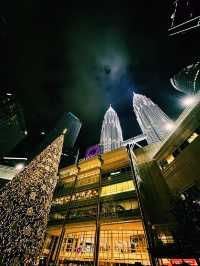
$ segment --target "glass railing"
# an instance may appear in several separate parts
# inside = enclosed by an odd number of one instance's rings
[[[89,199],[75,200],[71,202],[70,207],[71,208],[75,208],[77,207],[91,205],[96,204],[97,200],[97,196],[96,196],[94,197],[93,197]],[[69,205],[69,202],[68,202],[64,204],[57,204],[52,205],[51,209],[51,213],[54,212],[67,210]]]
[[[101,213],[100,218],[103,222],[103,220],[122,219],[135,219],[140,217],[140,210],[137,208],[138,209],[124,210],[106,213]],[[93,208],[92,210],[85,210],[85,212],[83,213],[72,213],[69,215],[69,219],[65,222],[68,223],[70,223],[87,221],[96,220],[96,212]],[[59,218],[54,217],[50,217],[48,224],[51,225],[55,225],[62,224],[64,221],[64,216],[62,217],[57,217]]]
[[[104,202],[112,200],[110,199],[115,200],[121,200],[125,199],[134,198],[136,197],[136,191],[134,190],[131,191],[123,192],[116,194],[111,195],[107,195],[103,197],[101,197],[101,202]]]
[[[125,219],[124,218],[128,219],[129,217],[129,219],[138,218],[140,217],[140,210],[137,208],[138,209],[124,210],[113,212],[101,213],[101,218],[102,220],[119,219],[121,218]]]
[[[132,180],[133,179],[131,171],[124,172],[117,174],[117,170],[115,175],[103,176],[102,177],[102,185],[106,185],[118,183],[129,180]]]

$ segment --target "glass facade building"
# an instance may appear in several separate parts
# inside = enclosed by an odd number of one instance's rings
[[[187,94],[193,94],[197,93],[200,89],[200,62],[196,62],[195,64],[192,64],[185,67],[176,74],[170,79],[170,81],[174,88],[177,90]]]
[[[126,149],[122,147],[80,162],[76,165],[72,165],[60,170],[60,178],[54,196],[41,258],[41,265],[67,265],[74,266],[79,265],[120,266],[137,264],[148,265],[161,265],[170,266],[176,264],[187,263],[192,266],[196,266],[199,261],[199,243],[200,235],[199,231],[200,189],[199,175],[200,171],[198,166],[199,162],[200,140],[199,120],[200,106],[199,102],[192,107],[186,108],[175,123],[175,127],[166,140],[136,149],[128,146],[129,158]],[[129,159],[135,174],[134,180],[129,164]]]
[[[149,144],[164,140],[169,133],[169,129],[173,124],[169,117],[160,109],[160,107],[153,102],[150,99],[143,95],[134,93],[133,96],[133,106],[136,117],[137,120],[142,131],[146,136],[147,143]]]
[[[100,140],[100,144],[102,149],[102,152],[107,152],[118,148],[122,145],[123,139],[121,127],[119,119],[117,114],[114,109],[110,106],[104,115],[104,119],[102,125]]]
[[[200,9],[198,0],[177,0],[173,1],[173,12],[171,16],[171,28],[179,26],[186,26],[180,29],[183,30],[188,27],[194,26],[192,23],[190,26],[189,22],[193,20],[194,21],[198,23],[198,18],[200,13]]]
[[[79,162],[78,167],[75,165],[65,168],[60,171],[60,181],[56,188],[47,231],[41,259],[50,265],[80,265],[100,265],[98,266],[110,265],[114,266],[121,265],[132,265],[138,261],[144,265],[150,265],[149,257],[146,241],[133,179],[129,165],[128,155],[125,148],[121,148],[91,159]]]
[[[7,154],[21,141],[25,138],[26,134],[26,130],[24,118],[22,110],[20,105],[17,100],[15,96],[9,93],[0,93],[0,154],[2,157],[6,154]]]

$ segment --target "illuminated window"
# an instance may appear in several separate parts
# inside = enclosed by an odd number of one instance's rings
[[[62,205],[67,203],[68,201],[69,203],[70,197],[71,196],[64,196],[66,197],[61,197],[54,199],[54,202],[53,200],[52,205]]]
[[[53,219],[60,220],[62,220],[66,217],[63,215],[58,213],[54,213],[56,214],[52,215]]]
[[[180,145],[177,149],[173,151],[173,153],[168,156],[163,160],[160,161],[159,164],[161,168],[161,169],[165,169],[167,166],[169,164],[174,161],[175,158],[179,155],[182,150],[183,150],[199,136],[199,134],[195,132],[192,135]]]
[[[198,136],[198,135],[195,131],[187,140],[189,143],[193,142]]]
[[[111,185],[102,187],[102,191],[101,196],[105,196],[119,193],[124,192],[131,191],[135,189],[134,186],[133,181],[131,180],[129,181],[127,181]]]
[[[174,157],[171,153],[166,159],[167,163],[169,164],[173,161],[174,161],[175,158]]]
[[[174,239],[173,236],[169,235],[167,235],[163,233],[164,234],[160,234],[158,237],[163,243],[164,244],[173,244],[174,243]]]
[[[99,177],[98,175],[94,175],[94,176],[85,177],[83,178],[79,178],[77,182],[77,187],[87,185],[93,183],[97,183],[98,181],[98,177]]]
[[[139,231],[133,230],[130,231],[126,229],[122,230],[101,230],[100,234],[99,257],[99,261],[108,261],[114,264],[113,262],[120,261],[120,265],[134,265],[135,262],[139,262],[143,265],[150,265],[149,260],[146,243],[143,231]]]
[[[87,261],[89,259],[93,259],[95,236],[95,231],[90,231],[92,232],[83,231],[85,232],[72,232],[65,234],[61,249],[61,256],[67,260],[72,261],[76,259],[86,260]]]

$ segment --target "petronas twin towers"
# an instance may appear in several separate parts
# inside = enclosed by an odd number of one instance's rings
[[[104,116],[104,118],[102,126],[100,141],[101,146],[103,150],[103,152],[107,152],[108,151],[113,150],[120,147],[123,141],[122,131],[119,119],[117,114],[114,109],[110,106]]]
[[[144,134],[148,144],[154,143],[165,139],[169,133],[169,130],[172,124],[172,122],[168,116],[159,108],[159,106],[154,103],[150,99],[143,95],[139,94],[133,93],[133,107],[136,118],[141,129],[143,134]],[[114,109],[110,106],[104,116],[104,120],[103,120],[101,132],[100,143],[103,152],[107,152],[118,148],[123,145],[123,140],[122,131],[119,119],[117,114]]]

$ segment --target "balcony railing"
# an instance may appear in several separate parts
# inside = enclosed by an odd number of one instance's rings
[[[96,204],[97,200],[97,197],[92,197],[94,198],[80,200],[76,200],[71,202],[71,204],[70,208],[75,208],[84,206],[88,206]],[[64,203],[66,204],[61,204],[53,205],[51,208],[51,213],[56,212],[60,212],[64,211],[68,209],[69,203]]]
[[[102,186],[104,186],[119,183],[125,181],[131,180],[132,178],[131,170],[114,175],[102,176]],[[70,195],[70,193],[72,193],[73,182],[71,182],[67,184],[60,182],[57,186],[55,190],[54,197],[60,197]],[[76,192],[87,190],[98,187],[98,182],[94,182],[96,183],[92,183],[77,185],[75,189]]]
[[[95,188],[98,188],[98,183],[91,183],[91,184],[79,186],[75,188],[75,192],[78,192],[87,190]]]
[[[106,195],[108,196],[101,197],[101,202],[106,202],[111,200],[111,199],[115,201],[118,200],[122,200],[127,199],[136,198],[136,192],[135,190],[131,190],[133,191],[124,192],[116,194]]]
[[[70,195],[72,193],[72,189],[73,185],[71,183],[71,186],[63,184],[62,185],[58,183],[58,184],[55,190],[54,194],[54,198],[59,197],[61,197],[65,195]]]
[[[137,207],[137,209],[127,210],[115,211],[117,212],[103,213],[101,215],[101,220],[119,219],[135,219],[140,217],[141,215],[140,216],[140,211]]]
[[[130,171],[126,171],[128,172],[123,172],[119,174],[115,175],[112,176],[112,175],[104,177],[102,177],[102,186],[113,184],[119,183],[125,181],[131,180],[133,179],[132,175]]]
[[[120,219],[136,219],[140,218],[140,210],[138,209],[134,209],[132,210],[125,210],[107,213],[101,213],[100,219],[103,221],[107,220],[111,220],[116,219],[116,220]],[[88,221],[96,220],[96,214],[85,214],[80,215],[76,214],[77,215],[71,215],[67,221],[66,220],[67,225],[69,223],[74,223]],[[48,225],[58,225],[63,223],[64,222],[64,218],[53,218],[53,217],[49,219]]]
[[[109,202],[111,199],[115,201],[120,200],[135,198],[136,198],[136,191],[134,190],[132,191],[124,192],[107,196],[101,197],[101,201],[102,203],[107,202]],[[72,201],[71,204],[70,208],[75,208],[83,206],[89,206],[97,203],[97,196],[96,196],[89,199],[77,200]],[[64,203],[66,204],[62,204],[52,205],[51,209],[51,213],[56,212],[61,212],[67,210],[68,208],[69,203]]]

